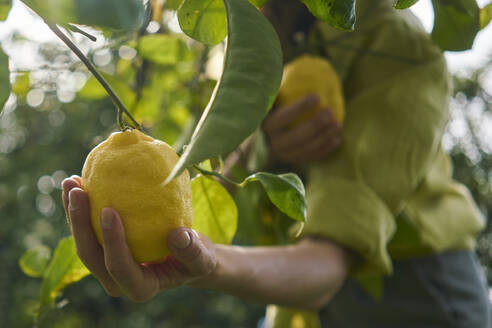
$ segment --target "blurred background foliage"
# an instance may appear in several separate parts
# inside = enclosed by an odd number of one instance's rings
[[[13,92],[0,119],[0,328],[30,327],[41,281],[23,275],[17,261],[27,249],[39,245],[47,245],[53,250],[61,237],[69,234],[61,202],[60,183],[67,176],[80,173],[83,162],[90,149],[116,128],[116,111],[105,93],[67,49],[59,43],[37,43],[25,38],[22,34],[14,33],[1,43],[12,52],[27,51],[36,58],[36,68],[16,67],[12,76]],[[161,10],[147,28],[130,39],[111,38],[95,44],[80,36],[76,37],[77,42],[102,72],[135,116],[154,137],[164,140],[179,149],[187,139],[210,96],[220,67],[223,44],[211,49],[184,37],[171,28],[173,16]],[[59,310],[50,312],[40,327],[255,327],[264,313],[264,306],[213,292],[182,288],[162,294],[146,304],[136,304],[124,299],[109,298],[94,278],[88,277],[66,289],[58,304]],[[451,107],[452,119],[443,141],[453,157],[456,178],[469,187],[485,216],[492,212],[492,161],[491,61],[477,70],[454,77],[455,87]],[[235,242],[247,245],[284,242],[282,222],[274,213],[258,213],[250,205],[264,201],[259,186],[251,185],[235,195],[239,211],[239,227]],[[478,251],[490,283],[492,279],[492,227],[480,236]]]

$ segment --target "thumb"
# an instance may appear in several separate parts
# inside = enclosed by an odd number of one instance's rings
[[[212,245],[205,236],[200,237],[196,231],[186,228],[177,228],[170,233],[168,240],[168,246],[171,251],[173,256],[189,270],[192,275],[197,276],[206,276],[212,273],[216,266],[216,262],[215,253],[212,247],[206,247]],[[205,243],[201,240],[205,238]]]

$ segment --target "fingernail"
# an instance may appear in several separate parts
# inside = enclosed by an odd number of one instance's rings
[[[184,249],[188,247],[191,243],[191,237],[189,232],[187,231],[185,231],[174,238],[173,243],[176,248],[180,249]]]
[[[104,208],[101,213],[101,227],[105,229],[110,229],[113,227],[114,221],[114,216],[111,210],[106,208]]]
[[[78,206],[79,204],[78,203],[77,196],[74,195],[72,191],[70,191],[68,195],[69,197],[69,209],[70,211],[74,211],[78,210],[79,207]]]

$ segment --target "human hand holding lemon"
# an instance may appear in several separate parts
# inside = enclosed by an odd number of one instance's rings
[[[189,178],[186,172],[168,185],[162,184],[177,160],[177,156],[170,147],[135,130],[115,133],[92,151],[84,166],[82,178],[75,176],[64,181],[63,186],[63,200],[80,259],[101,283],[109,295],[116,296],[125,295],[135,301],[146,301],[162,290],[173,288],[209,275],[214,271],[216,265],[215,248],[208,238],[191,229],[192,214]]]
[[[269,139],[271,151],[276,159],[282,162],[295,165],[301,165],[323,159],[338,148],[341,141],[340,134],[345,115],[345,108],[341,81],[329,62],[322,58],[309,55],[304,55],[285,66],[282,82],[276,103],[276,107],[264,121],[263,129]]]

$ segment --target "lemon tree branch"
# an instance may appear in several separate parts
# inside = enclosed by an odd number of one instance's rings
[[[141,130],[141,126],[133,117],[115,93],[90,61],[74,43],[59,29],[57,25],[45,21],[48,26],[55,34],[58,37],[67,45],[84,64],[88,69],[94,76],[106,91],[110,97],[117,108],[118,112],[117,115],[117,119],[120,130],[126,129],[125,125],[122,118],[123,113],[127,115],[134,125],[133,127],[137,129]]]

